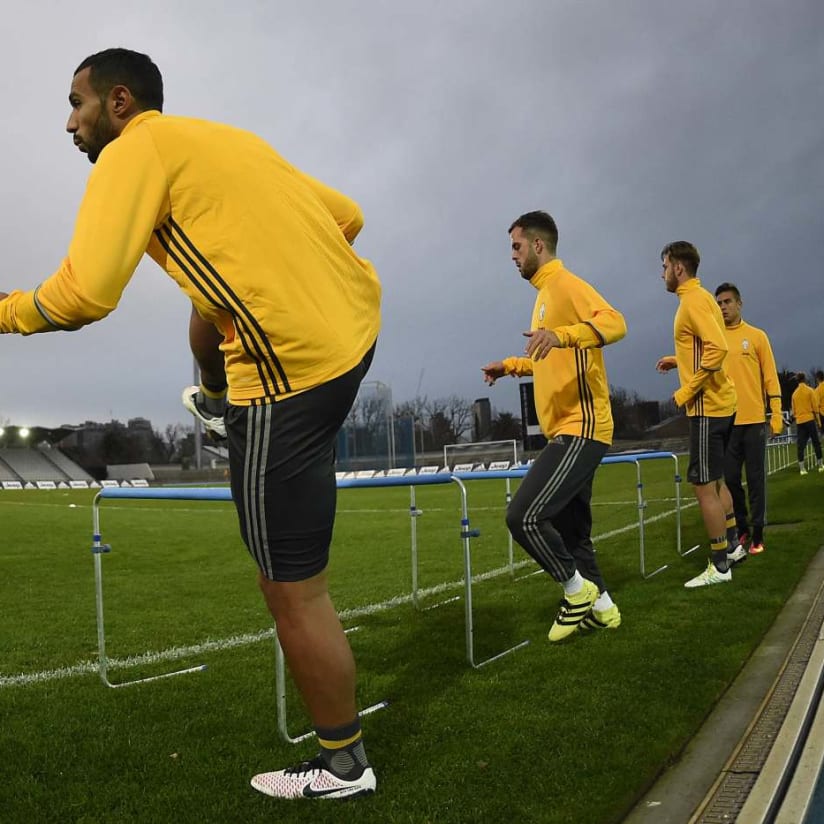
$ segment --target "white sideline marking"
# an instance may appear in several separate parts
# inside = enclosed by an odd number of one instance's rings
[[[254,633],[246,633],[219,640],[208,640],[198,644],[170,648],[157,652],[148,652],[124,658],[108,658],[108,669],[127,669],[139,666],[201,655],[207,652],[220,651],[254,644],[274,637],[274,629],[267,629]],[[28,685],[53,681],[80,675],[92,674],[98,671],[97,661],[85,661],[71,666],[31,673],[22,673],[12,676],[0,676],[0,688]],[[382,602],[340,611],[339,618],[344,621],[380,613],[412,602],[414,596],[410,593],[392,597]],[[430,588],[418,590],[418,598],[437,594],[450,590],[464,587],[464,580],[440,583]],[[511,566],[507,565],[472,576],[472,584],[477,583],[511,572]],[[593,541],[602,540],[638,529],[637,522],[594,536]],[[677,510],[673,509],[644,520],[646,525],[676,514]],[[512,564],[515,570],[534,563],[530,558]],[[697,505],[696,499],[682,504],[682,509]]]
[[[158,512],[156,511],[171,512],[224,514],[235,511],[231,501],[225,501],[220,508],[204,506],[198,507],[176,507],[172,510],[168,506],[156,505],[146,505],[139,507],[107,504],[100,508],[104,511]],[[58,503],[37,502],[31,501],[4,501],[0,498],[0,505],[24,507],[70,508],[91,509],[92,504]],[[336,508],[336,514],[363,514],[402,513],[409,514],[409,506],[399,508],[368,508],[356,509]],[[440,508],[426,507],[430,512],[454,511],[450,508]],[[476,507],[475,509],[504,509],[504,507]]]

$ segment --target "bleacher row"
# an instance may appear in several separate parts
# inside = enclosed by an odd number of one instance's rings
[[[37,448],[5,447],[0,450],[0,483],[17,482],[22,484],[39,482],[67,483],[77,481],[92,482],[93,478],[79,466],[59,450],[55,448]]]
[[[62,481],[46,480],[30,481],[8,480],[0,481],[0,490],[31,490],[35,489],[42,490],[69,489],[97,489],[109,487],[149,487],[148,481],[144,479],[135,479],[130,481],[126,480],[120,482],[116,480],[91,481],[79,480]]]

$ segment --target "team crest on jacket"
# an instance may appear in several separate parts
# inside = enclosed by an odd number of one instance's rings
[[[742,348],[744,351],[748,351],[749,347],[749,342],[747,339],[743,339],[742,342]]]
[[[539,321],[543,321],[545,314],[545,304],[542,303],[539,309],[538,316]]]

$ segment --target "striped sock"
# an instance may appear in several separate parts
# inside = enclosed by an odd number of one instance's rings
[[[717,570],[722,573],[726,572],[729,568],[729,562],[727,557],[728,541],[727,536],[723,535],[716,538],[712,538],[710,542],[711,546],[711,553],[712,561]]]
[[[357,716],[351,723],[333,728],[316,728],[316,732],[321,749],[321,756],[328,770],[341,779],[350,781],[358,779],[369,764],[365,754],[362,738],[360,720]]]
[[[205,410],[211,414],[220,417],[224,416],[226,405],[227,387],[224,385],[220,387],[209,384],[200,383],[199,391],[197,401],[200,408]]]
[[[730,545],[730,547],[734,549],[738,544],[738,532],[734,513],[726,513],[726,538]]]

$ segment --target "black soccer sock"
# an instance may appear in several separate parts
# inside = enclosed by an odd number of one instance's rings
[[[753,529],[752,543],[756,545],[761,545],[763,542],[763,526],[755,525]]]
[[[711,554],[712,562],[718,571],[722,573],[726,572],[729,568],[729,561],[727,555],[729,546],[726,536],[721,536],[711,539]]]
[[[227,390],[227,386],[218,387],[209,384],[201,383],[198,394],[197,401],[198,407],[212,415],[217,417],[221,417],[225,414]]]
[[[321,749],[321,757],[328,770],[341,779],[351,781],[358,779],[369,765],[363,744],[360,720],[357,716],[353,722],[334,728],[316,728],[316,732]]]
[[[732,513],[726,513],[726,538],[729,543],[731,548],[735,548],[738,544],[739,535],[734,514]]]

